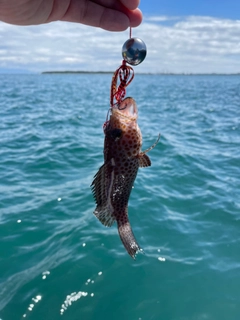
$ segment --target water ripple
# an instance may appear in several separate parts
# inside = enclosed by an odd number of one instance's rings
[[[149,154],[153,166],[140,169],[129,201],[129,216],[134,233],[144,252],[134,262],[128,257],[119,239],[116,224],[111,228],[103,227],[92,213],[95,206],[90,187],[92,179],[103,161],[103,126],[109,105],[109,86],[112,75],[10,75],[0,77],[0,138],[0,232],[2,241],[0,259],[0,316],[2,320],[25,318],[39,319],[57,319],[66,316],[70,319],[111,319],[114,313],[114,319],[207,319],[230,320],[238,319],[239,313],[240,294],[238,282],[239,273],[240,175],[239,94],[240,78],[228,76],[163,76],[137,75],[127,93],[135,98],[139,107],[139,123],[143,136],[143,149],[149,148],[161,132],[160,142]],[[98,276],[99,271],[103,273],[102,278]]]

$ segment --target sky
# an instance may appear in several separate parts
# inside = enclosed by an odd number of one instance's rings
[[[240,0],[189,0],[185,1],[173,0],[142,0],[140,6],[144,16],[143,23],[132,31],[132,36],[141,38],[147,45],[147,56],[143,63],[135,67],[135,72],[162,73],[240,73]],[[61,71],[67,70],[102,71],[115,71],[121,62],[121,52],[122,46],[129,36],[129,31],[115,33],[79,24],[63,22],[58,22],[37,26],[20,27],[0,22],[0,73],[11,73],[40,72],[52,70]]]
[[[185,0],[181,1],[177,0],[142,0],[140,4],[140,8],[145,14],[149,15],[153,15],[180,16],[209,16],[221,18],[234,19],[240,19],[240,2],[237,0]]]

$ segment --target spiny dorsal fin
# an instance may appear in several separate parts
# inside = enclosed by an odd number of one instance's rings
[[[112,158],[110,161],[101,166],[99,170],[95,176],[93,181],[91,187],[97,206],[94,212],[95,215],[104,226],[110,226],[114,223],[115,219],[113,215],[113,209],[111,205],[111,195],[114,178],[114,161]]]
[[[140,153],[138,160],[139,162],[139,167],[147,167],[151,166],[151,161],[147,154],[143,153]]]

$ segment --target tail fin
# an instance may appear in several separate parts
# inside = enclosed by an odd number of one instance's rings
[[[130,225],[129,221],[123,223],[122,221],[118,221],[118,230],[120,238],[123,244],[130,256],[134,259],[135,259],[136,253],[141,250],[135,238]]]

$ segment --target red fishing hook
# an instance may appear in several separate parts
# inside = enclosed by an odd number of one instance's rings
[[[125,60],[123,60],[121,65],[115,72],[112,78],[110,96],[110,106],[112,107],[120,104],[124,98],[126,94],[126,87],[130,84],[134,77],[134,73],[133,68],[127,65]]]

